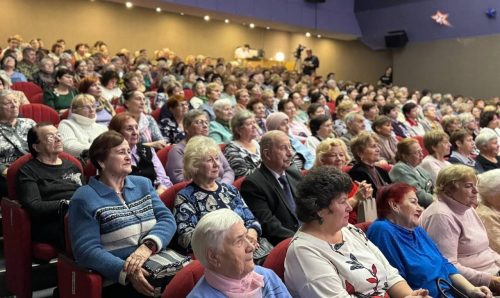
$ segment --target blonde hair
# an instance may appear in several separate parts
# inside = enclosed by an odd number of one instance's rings
[[[454,164],[456,165],[451,165],[441,169],[437,177],[436,184],[436,194],[445,194],[451,187],[456,188],[456,183],[471,179],[473,179],[475,183],[477,180],[476,174],[474,168],[467,166],[459,164]]]
[[[357,161],[361,161],[360,155],[367,146],[370,141],[375,141],[373,142],[379,143],[379,139],[377,135],[375,133],[363,131],[355,137],[352,140],[350,145],[353,156]]]
[[[427,150],[430,154],[434,154],[434,150],[433,147],[437,146],[439,143],[445,139],[449,139],[449,136],[443,131],[439,129],[435,129],[428,132],[424,135],[423,139],[424,145]]]
[[[212,155],[217,155],[221,152],[220,148],[214,140],[208,137],[202,136],[195,136],[189,140],[186,146],[183,158],[184,179],[191,179],[197,175],[199,170],[199,165],[202,160],[205,156]]]
[[[92,95],[88,94],[80,94],[76,96],[75,96],[72,101],[71,106],[72,111],[73,111],[78,108],[85,104],[95,104],[96,102],[95,98]]]
[[[349,156],[346,144],[340,139],[336,138],[329,138],[324,140],[317,146],[316,151],[316,157],[314,165],[314,167],[318,167],[323,165],[322,159],[325,154],[328,154],[333,147],[340,147],[344,154],[346,159],[346,166],[350,161],[350,156]]]

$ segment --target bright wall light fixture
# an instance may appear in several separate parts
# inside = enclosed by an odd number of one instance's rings
[[[227,24],[230,22],[229,19],[225,19],[224,22]]]
[[[305,36],[309,38],[310,36],[311,38],[311,33],[310,32],[306,32],[305,35]]]
[[[255,24],[254,23],[250,23],[249,26],[249,27],[253,29],[254,27],[255,29]]]
[[[266,28],[266,30],[270,30],[271,29],[268,25]]]
[[[209,15],[205,15],[204,18],[205,21],[210,21],[210,16]]]
[[[184,16],[184,12],[180,12],[180,15],[183,16]]]
[[[159,13],[163,11],[162,10],[160,7],[157,7],[156,9],[156,13],[157,12]]]
[[[131,2],[126,2],[125,5],[127,8],[132,8],[133,7],[133,3]]]
[[[318,33],[317,38],[321,38],[322,36],[323,35],[319,34]]]
[[[275,60],[279,62],[283,62],[285,59],[285,54],[282,52],[277,52],[275,55]]]

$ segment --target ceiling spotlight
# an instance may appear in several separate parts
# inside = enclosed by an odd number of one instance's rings
[[[254,23],[250,23],[249,26],[249,27],[253,29],[254,27],[255,29],[255,24]]]
[[[279,62],[283,62],[285,58],[285,56],[283,52],[277,52],[275,55],[275,60]]]
[[[305,36],[309,38],[311,35],[311,33],[310,32],[306,32],[305,35]]]
[[[229,19],[225,19],[224,21],[226,24],[230,22]]]
[[[126,2],[125,4],[127,8],[132,8],[133,6],[132,2]]]
[[[157,7],[156,10],[156,12],[160,13],[162,10],[160,7]]]
[[[270,30],[270,27],[268,26],[267,25],[266,30]]]
[[[319,35],[318,33],[317,38],[321,38],[322,37],[320,33]]]
[[[181,14],[179,15],[184,16],[184,13],[182,12],[179,13]]]
[[[204,18],[205,21],[209,21],[210,20],[210,16],[209,15],[205,15]]]

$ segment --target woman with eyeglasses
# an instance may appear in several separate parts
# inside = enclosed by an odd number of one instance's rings
[[[64,151],[76,157],[80,156],[84,150],[88,150],[91,144],[96,137],[107,130],[106,126],[96,123],[96,113],[97,107],[95,98],[89,94],[78,94],[71,103],[71,108],[69,118],[61,121],[58,128],[63,138],[63,143]]]
[[[82,185],[83,179],[82,173],[75,164],[65,159],[61,159],[59,155],[63,150],[62,138],[56,127],[48,123],[40,123],[30,129],[27,136],[28,147],[33,158],[21,167],[17,176],[17,189],[22,205],[31,216],[32,240],[39,242],[51,244],[64,249],[63,225],[64,209],[60,208],[62,203],[70,199],[75,191]]]
[[[92,95],[95,99],[97,107],[96,108],[96,122],[104,125],[108,125],[112,118],[115,114],[115,110],[108,100],[105,99],[102,95],[102,87],[100,82],[98,78],[94,77],[85,77],[80,81],[78,89],[80,93],[88,94]]]

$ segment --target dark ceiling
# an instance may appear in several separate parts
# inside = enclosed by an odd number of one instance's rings
[[[380,9],[394,6],[403,5],[410,3],[416,2],[433,1],[431,0],[355,0],[355,12],[362,11]]]

